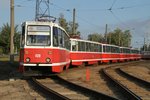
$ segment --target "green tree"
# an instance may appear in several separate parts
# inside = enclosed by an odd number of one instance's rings
[[[102,35],[97,33],[92,33],[94,34],[89,34],[88,36],[88,40],[98,42],[102,42],[103,40],[103,36]]]
[[[112,32],[109,32],[107,35],[107,43],[121,46],[129,47],[131,43],[131,36],[132,38],[130,31],[131,30],[127,30],[123,31],[122,30],[118,28],[116,29]]]
[[[72,35],[73,33],[73,22],[70,21],[68,24],[69,30],[69,34]],[[79,33],[78,28],[79,27],[78,23],[75,23],[75,33],[73,34],[78,35],[80,35],[80,31]]]
[[[122,46],[129,47],[130,47],[131,43],[131,39],[132,37],[130,31],[131,30],[126,30],[123,32],[122,39],[121,37],[122,41],[123,39]]]
[[[10,33],[11,29],[9,24],[7,23],[3,25],[1,29],[2,29],[0,33],[1,33],[0,36],[0,44],[2,48],[4,54],[8,54],[10,51]],[[18,25],[16,25],[14,31],[15,29],[14,36],[14,48],[15,48],[19,49],[20,41],[19,43],[20,39],[20,37],[19,39],[20,35],[18,31]]]
[[[64,16],[61,12],[59,19],[58,17],[59,25],[64,28],[68,33],[69,30],[68,23],[64,17]]]
[[[69,21],[71,22],[67,22],[67,21],[62,13],[61,13],[59,18],[58,19],[59,25],[65,29],[67,33],[71,36],[72,34],[73,26],[73,22]],[[75,33],[76,31],[75,35],[79,35],[80,37],[80,32],[78,30],[79,24],[77,23],[75,23]],[[73,33],[73,35],[74,35],[74,34]]]

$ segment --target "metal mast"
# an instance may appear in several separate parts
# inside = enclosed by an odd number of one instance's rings
[[[35,20],[38,21],[49,21],[50,19],[50,15],[49,4],[49,0],[36,0],[36,9]]]
[[[72,34],[75,35],[76,35],[75,28],[75,7],[73,10],[73,25]]]
[[[14,0],[10,0],[10,16],[11,14],[10,21],[11,26],[10,24],[11,28],[10,39],[10,61],[13,62],[14,60],[14,38],[13,40],[14,36]]]

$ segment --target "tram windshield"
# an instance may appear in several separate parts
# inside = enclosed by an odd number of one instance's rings
[[[30,46],[49,46],[51,44],[50,41],[50,27],[48,26],[28,26],[27,37],[27,45]]]

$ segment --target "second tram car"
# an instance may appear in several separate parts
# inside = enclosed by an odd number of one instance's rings
[[[64,70],[62,69],[66,69],[69,67],[70,61],[70,50],[69,52],[70,47],[69,36],[65,31],[64,29],[59,26],[55,23],[51,22],[29,21],[22,23],[22,33],[21,40],[20,59],[20,63],[19,70],[23,72],[32,71],[44,71],[44,73],[48,72],[60,72]]]
[[[126,47],[120,47],[120,62],[129,61],[130,59],[130,48]]]
[[[90,41],[78,39],[70,39],[71,43],[71,50],[70,54],[71,64],[74,65],[81,66],[79,65],[90,64],[94,64],[98,62],[99,63],[101,63],[102,53],[102,44],[97,42]]]
[[[120,50],[119,46],[112,45],[108,44],[103,44],[103,47],[102,52],[103,50],[102,55],[102,62],[105,63],[114,62],[118,62],[120,58]]]
[[[131,48],[130,60],[137,60],[141,59],[141,55],[139,50]]]

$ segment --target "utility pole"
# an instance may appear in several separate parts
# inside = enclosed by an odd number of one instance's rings
[[[12,62],[13,64],[14,58],[14,40],[13,42],[14,34],[14,0],[10,0],[10,16],[11,14],[10,21],[11,30],[10,37],[10,62]]]
[[[145,52],[146,50],[145,51],[146,48],[145,37],[144,38],[144,45],[143,48]]]
[[[75,14],[76,12],[74,7],[73,12],[73,23],[72,34],[75,35],[76,34],[75,31]]]
[[[119,31],[119,34],[118,39],[119,37],[118,41],[118,45],[121,46],[120,36],[121,38],[120,34],[121,35]]]
[[[107,33],[108,27],[106,23],[105,30],[105,43],[107,43]]]
[[[109,44],[111,44],[111,37],[112,33],[108,34],[110,35],[109,38]]]

